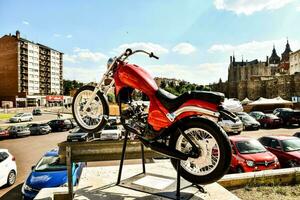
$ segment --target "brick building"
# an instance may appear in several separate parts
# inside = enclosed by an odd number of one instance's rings
[[[55,95],[59,96],[63,93],[63,53],[41,44],[30,41],[21,37],[19,31],[16,31],[16,35],[5,35],[0,38],[0,101],[11,101],[15,106],[17,101],[19,105],[30,103],[33,104],[40,104],[47,101],[49,95]],[[61,96],[57,99],[62,99]]]
[[[272,98],[279,96],[285,99],[291,100],[294,97],[300,97],[300,75],[300,71],[295,68],[298,56],[299,56],[299,67],[300,65],[300,55],[297,53],[292,53],[289,43],[287,40],[285,51],[281,55],[281,59],[277,54],[276,50],[274,45],[270,58],[267,56],[265,61],[258,61],[257,59],[252,61],[236,61],[234,56],[230,57],[230,62],[228,70],[228,81],[225,82],[219,81],[219,83],[211,84],[210,86],[212,90],[219,91],[225,93],[228,98],[237,98],[241,100],[247,97],[252,100],[258,99],[259,97]],[[290,63],[292,64],[290,69]],[[293,73],[290,73],[291,69]]]

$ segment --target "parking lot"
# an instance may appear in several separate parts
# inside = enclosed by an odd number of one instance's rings
[[[51,133],[47,135],[31,136],[22,138],[12,139],[7,139],[0,141],[0,148],[5,148],[9,150],[16,158],[17,165],[18,169],[18,174],[16,183],[12,186],[8,188],[0,188],[0,194],[1,200],[12,199],[21,199],[21,190],[22,184],[26,178],[31,169],[31,166],[35,165],[37,162],[46,151],[55,148],[59,142],[65,141],[69,132],[57,132],[55,133]],[[300,128],[295,127],[287,129],[286,128],[272,129],[263,129],[256,131],[246,131],[242,132],[242,135],[251,136],[249,137],[257,138],[266,135],[277,135],[281,134],[290,135],[294,134],[296,132],[300,131]]]

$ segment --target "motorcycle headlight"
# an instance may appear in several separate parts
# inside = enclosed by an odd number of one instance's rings
[[[113,58],[109,58],[107,62],[107,67],[108,67],[113,63],[114,59]]]
[[[250,160],[246,160],[246,164],[250,167],[253,167],[254,165],[254,161]]]

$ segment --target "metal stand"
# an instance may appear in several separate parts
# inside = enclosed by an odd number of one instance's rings
[[[184,199],[188,199],[192,197],[194,195],[188,193],[188,195],[186,194],[183,196],[181,196],[181,191],[180,193],[181,188],[180,169],[180,160],[177,160],[177,175],[176,182],[177,180],[176,186],[176,190],[175,199],[179,200],[185,197]],[[119,169],[117,182],[116,184],[120,186],[125,186],[123,184],[122,182],[122,185],[120,185],[121,181],[122,172],[125,156],[126,149],[128,137],[128,133],[126,130],[123,146],[122,155],[121,157]],[[142,166],[143,171],[142,173],[128,179],[129,180],[135,180],[135,178],[140,178],[146,175],[145,165],[144,146],[145,145],[141,144],[141,148]],[[138,189],[143,187],[138,187],[136,188],[130,188],[132,189],[148,193],[166,197],[173,199],[174,199],[174,194],[173,196],[169,194],[170,192],[161,193],[156,193],[150,192],[144,189]],[[170,177],[160,176],[162,175],[157,175],[157,177],[168,178]],[[152,174],[150,174],[154,176],[156,175]],[[130,185],[132,184],[127,184]]]

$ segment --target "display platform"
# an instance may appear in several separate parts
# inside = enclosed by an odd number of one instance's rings
[[[94,200],[98,199],[111,200],[144,199],[148,200],[157,199],[173,199],[176,191],[176,172],[168,159],[164,160],[155,161],[155,163],[146,164],[146,168],[147,172],[146,175],[142,174],[142,168],[141,164],[128,165],[124,165],[121,183],[116,186],[116,181],[118,176],[119,166],[91,167],[84,168],[79,184],[74,190],[75,194],[74,199],[79,200]],[[200,189],[181,179],[181,199],[204,200],[238,200],[238,198],[220,185],[216,183],[203,186],[203,191],[198,191]],[[53,199],[53,193],[55,193],[55,189],[43,189],[37,197],[38,200],[45,199]],[[163,197],[164,193],[170,196],[168,197]],[[62,188],[59,188],[59,192],[62,193]]]

